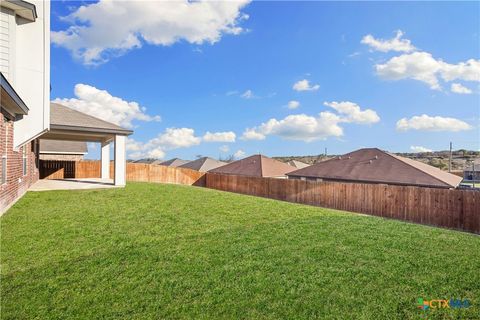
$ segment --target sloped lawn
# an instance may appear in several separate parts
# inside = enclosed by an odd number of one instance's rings
[[[1,218],[1,319],[8,319],[265,319],[451,319],[480,319],[480,236],[331,210],[192,187],[141,183],[129,183],[125,189],[78,191],[60,191],[29,193]],[[473,306],[463,309],[440,309],[423,311],[417,308],[417,298],[430,299],[468,299]]]

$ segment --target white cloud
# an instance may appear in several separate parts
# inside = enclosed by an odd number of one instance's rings
[[[161,133],[156,137],[150,140],[145,143],[137,141],[131,138],[127,138],[127,146],[126,146],[128,157],[133,159],[144,158],[157,158],[162,159],[165,155],[166,151],[181,148],[186,148],[201,144],[202,138],[195,136],[194,130],[190,128],[168,128],[162,133]]]
[[[315,91],[319,89],[321,87],[317,84],[313,85],[309,83],[309,80],[305,79],[298,81],[293,85],[293,89],[296,91]]]
[[[259,132],[254,128],[247,128],[244,132],[241,138],[243,140],[263,140],[267,137],[265,135]]]
[[[411,145],[410,150],[415,153],[419,153],[432,152],[433,150],[426,148],[422,146],[412,146]]]
[[[472,92],[472,90],[466,87],[465,87],[459,83],[452,83],[451,86],[451,92],[452,92],[460,94],[471,94]]]
[[[127,155],[128,153],[128,158],[132,159],[149,158],[153,158],[164,159],[165,153],[161,147],[147,149],[144,143],[137,141],[132,138],[127,137],[126,145]]]
[[[480,82],[480,60],[469,59],[465,62],[461,62],[456,64],[450,64],[440,60],[436,60],[430,53],[424,52],[414,52],[409,54],[405,54],[392,58],[385,63],[375,65],[376,73],[383,78],[389,80],[414,79],[425,83],[429,85],[431,89],[440,90],[441,86],[439,80],[442,79],[447,82],[456,80],[473,81]]]
[[[108,91],[101,90],[89,85],[81,84],[77,84],[74,89],[74,93],[77,98],[66,98],[62,99],[58,98],[52,102],[58,103],[79,111],[99,118],[106,121],[128,128],[133,128],[133,120],[144,121],[160,121],[160,116],[150,116],[145,113],[146,108],[142,107],[136,102],[129,102],[117,97],[112,96]]]
[[[303,114],[290,115],[280,120],[273,118],[258,126],[251,128],[247,128],[244,132],[241,139],[246,140],[263,140],[269,135],[276,135],[289,140],[299,140],[307,142],[330,137],[339,137],[343,135],[343,128],[339,125],[343,123],[370,124],[380,121],[380,119],[376,112],[370,109],[361,110],[360,106],[352,102],[345,101],[339,102],[326,102],[323,104],[336,110],[338,114],[330,112],[320,112],[317,117]]]
[[[287,107],[290,109],[296,109],[300,106],[300,102],[295,100],[291,100],[290,102],[289,100]]]
[[[228,145],[222,145],[220,148],[219,146],[219,150],[224,153],[226,153],[230,151],[230,149]]]
[[[329,112],[321,112],[317,117],[309,116],[304,114],[290,115],[283,119],[279,120],[273,118],[257,127],[246,129],[243,135],[243,139],[248,140],[254,139],[259,140],[265,139],[266,135],[276,135],[291,140],[301,140],[307,142],[320,139],[324,139],[330,136],[334,136],[338,137],[343,135],[343,130],[338,124],[341,120],[341,118],[334,114]]]
[[[429,53],[423,52],[415,52],[411,54],[406,54],[392,58],[384,64],[377,64],[375,67],[377,74],[382,78],[390,80],[413,79],[427,83],[432,89],[441,89],[437,77],[437,73],[441,68],[437,60],[434,59]]]
[[[342,118],[342,122],[350,122],[360,124],[370,124],[375,123],[380,121],[380,118],[374,110],[368,109],[362,111],[359,105],[355,103],[347,101],[337,102],[334,101],[330,102],[324,102],[324,105],[328,106],[336,110],[339,114],[347,116]]]
[[[234,154],[234,158],[238,158],[236,159],[242,158],[244,157],[246,153],[242,150],[241,149],[237,150]]]
[[[254,95],[252,90],[248,89],[250,90],[247,90],[242,94],[241,95],[242,98],[246,99],[250,99],[255,98],[255,95]]]
[[[133,152],[137,152],[142,150],[143,149],[143,145],[142,143],[135,140],[133,138],[127,137],[126,142],[126,148],[127,152],[131,151]]]
[[[207,142],[235,142],[236,137],[235,133],[231,131],[225,132],[218,132],[212,133],[207,131],[203,137],[203,140]]]
[[[472,127],[467,123],[458,119],[448,117],[434,116],[429,116],[425,114],[419,116],[413,116],[411,119],[403,118],[398,121],[396,125],[397,130],[402,131],[412,130],[435,131],[450,131],[455,132],[459,131],[472,129]]]
[[[240,11],[251,1],[247,0],[226,1],[115,1],[101,0],[96,3],[83,5],[62,20],[71,24],[68,29],[60,31],[52,31],[51,38],[53,43],[66,48],[71,51],[74,57],[81,60],[84,64],[93,65],[108,61],[110,57],[118,56],[132,49],[141,47],[143,42],[154,45],[168,46],[180,41],[184,41],[197,45],[208,43],[212,44],[218,42],[224,34],[238,35],[244,30],[239,26],[242,20],[248,19],[248,16]]]
[[[146,147],[160,146],[165,149],[168,150],[180,148],[185,148],[200,144],[201,138],[194,135],[194,129],[188,128],[167,128],[164,133],[160,134],[155,138],[146,143]]]
[[[452,64],[446,63],[440,60],[439,62],[442,66],[441,71],[441,75],[444,81],[449,81],[460,80],[469,81],[473,81],[480,82],[480,60],[470,59],[465,62],[460,62],[456,64]]]
[[[230,96],[239,94],[240,93],[236,90],[232,90],[225,93],[226,96]]]
[[[162,159],[164,158],[166,154],[164,150],[162,148],[158,147],[148,151],[147,156],[147,158],[151,158]]]
[[[135,159],[142,158],[156,158],[163,159],[167,151],[182,148],[187,148],[198,145],[203,141],[206,142],[235,142],[236,136],[234,132],[218,132],[212,133],[207,131],[203,137],[197,136],[196,137],[194,129],[188,128],[167,128],[155,138],[151,139],[144,143],[135,140],[131,138],[127,138],[127,146],[126,146],[129,158]],[[223,152],[226,152],[229,150],[228,146],[222,146],[219,150],[227,150]]]
[[[412,45],[410,40],[406,39],[401,39],[404,34],[401,30],[398,30],[395,37],[391,39],[386,40],[382,39],[375,39],[370,33],[362,38],[361,43],[369,46],[372,50],[384,52],[394,51],[405,52],[411,52],[417,49]]]

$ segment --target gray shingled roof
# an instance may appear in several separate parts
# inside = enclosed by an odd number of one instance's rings
[[[40,139],[40,153],[53,153],[62,154],[66,153],[71,154],[84,154],[88,152],[87,143],[82,141],[75,141],[53,140],[48,140]]]
[[[263,177],[284,177],[287,173],[295,170],[296,168],[284,163],[267,157],[262,155],[255,155],[239,160],[209,171],[209,172],[213,173],[235,175]]]
[[[290,177],[320,178],[326,180],[357,182],[377,183],[421,186],[447,188],[457,187],[461,181],[462,178],[423,163],[407,158],[394,155],[376,148],[364,148],[344,155],[340,157],[336,157],[299,170],[294,171],[287,174]]]
[[[186,168],[194,170],[201,172],[207,172],[210,170],[223,166],[227,164],[226,162],[219,161],[212,158],[207,157],[203,157],[196,160],[192,161],[189,162],[179,166],[181,168]]]
[[[300,169],[310,166],[310,165],[300,161],[296,160],[291,160],[286,163],[298,169]]]
[[[93,131],[105,133],[120,134],[128,135],[133,133],[133,131],[126,129],[114,124],[97,118],[82,112],[77,111],[57,103],[51,103],[50,114],[50,129],[86,131]]]
[[[190,162],[187,160],[183,160],[178,158],[174,158],[172,159],[158,163],[153,162],[153,164],[157,164],[167,166],[173,167],[177,167],[187,163]]]

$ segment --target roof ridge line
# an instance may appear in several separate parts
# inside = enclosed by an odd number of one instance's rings
[[[404,157],[402,157],[391,154],[388,152],[378,149],[379,150],[396,160],[416,170],[421,172],[434,179],[450,187],[452,187],[452,185],[434,176],[429,173],[409,164],[401,159],[399,159]],[[417,161],[412,159],[411,159],[413,161]]]
[[[262,177],[264,176],[263,167],[263,157],[260,153],[259,155],[260,159],[260,172]]]

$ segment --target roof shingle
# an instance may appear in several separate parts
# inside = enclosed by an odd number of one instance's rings
[[[458,186],[462,178],[423,163],[410,159],[394,155],[376,148],[365,148],[325,161],[289,173],[288,177],[305,177],[318,178],[329,180],[378,183],[420,186],[448,188],[454,188]]]
[[[296,168],[282,162],[260,155],[254,155],[249,157],[239,160],[209,171],[209,172],[213,173],[248,176],[263,177],[284,177],[288,173],[295,170]]]
[[[188,162],[184,164],[179,166],[179,167],[184,168],[186,168],[194,170],[201,172],[206,172],[213,169],[223,166],[227,164],[226,162],[219,161],[212,158],[207,157],[203,157],[196,160]]]
[[[54,129],[63,129],[61,128],[75,129],[81,131],[97,131],[121,134],[130,134],[134,132],[111,123],[100,119],[82,112],[77,111],[57,103],[51,103],[50,114],[50,126]]]

